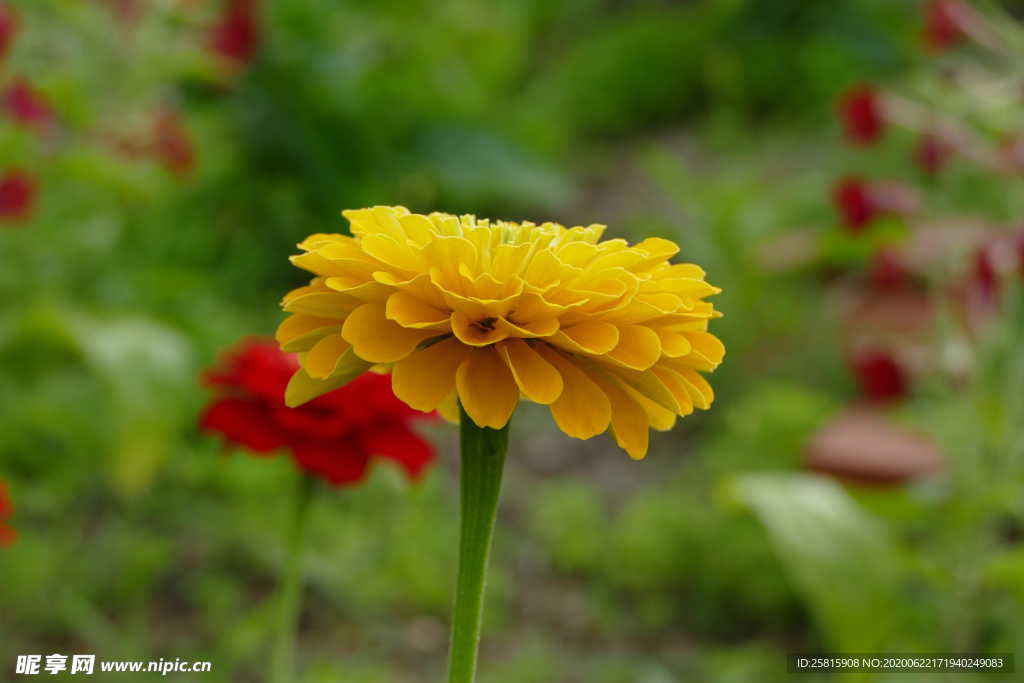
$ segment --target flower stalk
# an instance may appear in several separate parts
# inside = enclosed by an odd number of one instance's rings
[[[271,653],[271,683],[288,683],[294,679],[294,659],[301,592],[301,567],[311,503],[318,486],[317,478],[299,472],[287,534],[286,559],[278,598],[274,640]]]
[[[498,430],[477,426],[460,405],[461,481],[461,523],[459,557],[449,657],[449,683],[474,683],[481,629],[486,578],[508,440],[508,424]]]

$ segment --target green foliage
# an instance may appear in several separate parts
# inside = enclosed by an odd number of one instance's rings
[[[826,197],[837,170],[868,168],[864,154],[839,152],[835,132],[822,124],[843,85],[872,77],[899,79],[919,27],[915,4],[882,0],[803,3],[736,0],[605,2],[601,0],[391,3],[282,0],[264,3],[264,43],[255,60],[233,78],[219,73],[204,50],[218,2],[154,2],[131,29],[113,20],[107,2],[19,1],[22,29],[0,75],[0,88],[16,73],[30,79],[58,112],[59,126],[49,138],[0,118],[0,166],[20,165],[39,175],[40,199],[30,221],[0,225],[0,474],[14,498],[18,544],[0,551],[0,662],[9,667],[14,653],[94,651],[107,658],[187,657],[214,661],[210,682],[262,678],[291,474],[288,460],[224,452],[194,427],[205,397],[197,376],[227,343],[274,329],[281,293],[303,279],[285,257],[310,232],[344,230],[339,209],[377,203],[517,218],[608,221],[611,237],[669,236],[725,290],[716,303],[727,315],[713,324],[730,352],[715,380],[716,409],[655,436],[648,462],[623,462],[604,439],[574,443],[540,420],[526,421],[500,515],[483,648],[486,680],[609,683],[784,681],[782,654],[795,648],[1020,649],[1024,564],[1021,557],[1021,318],[1010,316],[985,339],[955,339],[981,378],[967,390],[936,380],[900,417],[939,436],[951,465],[945,479],[896,491],[849,490],[799,473],[806,439],[850,392],[830,306],[813,272],[780,273],[762,258],[765,245],[798,227],[810,229],[832,264],[861,264],[872,242],[837,236]],[[312,511],[299,656],[304,681],[423,682],[442,676],[457,536],[453,462],[448,453],[416,488],[385,464],[359,489],[323,492]],[[154,111],[177,110],[196,151],[196,168],[179,177],[153,159],[124,156],[108,138],[148,130]],[[1013,179],[999,184],[957,168],[935,200],[941,207],[980,206],[1014,221],[1023,207]],[[898,177],[912,140],[898,139],[880,167]],[[902,228],[881,226],[869,239],[899,240]],[[443,451],[454,439],[440,425],[431,431]]]

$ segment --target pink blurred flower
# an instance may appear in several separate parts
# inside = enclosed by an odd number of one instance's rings
[[[157,113],[154,125],[153,138],[154,152],[156,157],[165,168],[179,177],[184,177],[191,173],[196,165],[196,155],[191,136],[185,127],[178,111],[171,108],[165,108]]]
[[[885,124],[879,93],[876,87],[867,83],[850,88],[840,99],[839,109],[846,137],[853,144],[867,145],[876,142],[882,135]]]
[[[858,233],[865,229],[872,221],[883,215],[896,216],[904,216],[915,212],[919,205],[919,197],[914,189],[900,183],[886,182],[868,182],[858,177],[850,176],[841,179],[833,189],[833,203],[842,220],[843,224],[850,232]]]
[[[0,4],[0,61],[4,58],[9,51],[14,40],[17,31],[18,25],[17,17],[12,7],[5,4]]]
[[[32,213],[37,193],[37,180],[29,172],[12,167],[0,175],[0,221],[19,221],[27,219]]]
[[[993,301],[998,298],[1001,280],[1014,274],[1024,278],[1024,232],[1014,235],[994,239],[978,248],[974,255],[972,281],[975,291],[987,300]]]
[[[18,78],[3,92],[3,104],[9,114],[15,122],[21,125],[38,128],[44,128],[52,123],[55,118],[54,112],[42,94],[24,79]]]
[[[906,397],[909,389],[909,379],[906,371],[890,352],[877,349],[871,349],[857,352],[850,361],[852,371],[857,380],[862,397],[871,402],[887,402]]]
[[[942,51],[960,42],[966,34],[965,28],[969,19],[969,9],[959,0],[930,0],[925,8],[925,24],[923,36],[926,46],[935,51]]]
[[[885,248],[878,251],[874,254],[868,271],[868,280],[875,289],[882,290],[888,290],[897,289],[908,284],[912,278],[911,272],[898,253],[891,249]]]
[[[0,547],[8,546],[13,543],[16,538],[16,532],[7,525],[7,519],[13,515],[14,509],[13,504],[8,494],[6,484],[0,480]]]
[[[250,62],[259,47],[261,36],[258,0],[226,0],[223,12],[219,20],[213,27],[210,38],[210,49],[222,58],[240,65]]]
[[[914,151],[915,160],[920,168],[929,175],[936,175],[948,161],[952,154],[953,149],[938,133],[924,133],[920,137]]]

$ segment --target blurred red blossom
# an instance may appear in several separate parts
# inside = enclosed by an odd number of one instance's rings
[[[920,168],[929,175],[936,175],[947,162],[952,154],[953,148],[938,134],[929,132],[921,135],[914,150],[915,160]]]
[[[0,221],[11,221],[24,220],[30,216],[34,205],[38,187],[35,177],[28,172],[21,169],[13,168],[5,171],[0,177]]]
[[[287,408],[284,401],[285,388],[299,365],[293,355],[282,352],[274,341],[255,339],[243,341],[225,353],[219,365],[204,375],[204,381],[216,394],[200,419],[200,429],[219,434],[227,440],[257,453],[268,453],[281,449],[287,450],[299,467],[324,478],[338,486],[358,483],[365,475],[372,456],[390,457],[401,465],[411,479],[417,479],[434,458],[433,447],[412,429],[412,421],[434,417],[409,408],[392,394],[390,377],[369,372],[341,388],[297,408]]]
[[[868,182],[858,177],[848,176],[841,179],[833,190],[833,203],[842,220],[844,226],[850,231],[856,233],[860,232],[876,218],[882,215],[904,216],[916,212],[920,202],[916,191],[912,188],[898,183],[888,182]]]
[[[55,117],[53,110],[42,94],[37,91],[32,85],[22,78],[17,78],[3,93],[3,104],[9,114],[15,122],[21,125],[42,128],[53,122]]]
[[[6,521],[13,513],[14,508],[9,496],[4,482],[0,482],[0,547],[7,546],[14,542],[17,533],[11,528],[6,525]]]
[[[905,369],[890,352],[878,349],[868,349],[857,352],[850,360],[851,368],[859,386],[861,396],[869,402],[887,402],[906,397],[909,389],[909,379]]]
[[[1024,232],[1019,234],[992,239],[977,248],[974,257],[974,270],[972,279],[975,290],[984,297],[991,299],[997,298],[1001,280],[1006,277],[1016,273],[1024,278]]]
[[[874,86],[867,84],[862,84],[849,89],[840,99],[840,113],[846,137],[851,143],[865,145],[873,143],[881,137],[885,124],[882,110],[880,94]]]
[[[18,25],[17,18],[12,7],[6,4],[0,4],[0,60],[4,59],[13,43],[16,33]]]
[[[155,156],[167,170],[181,177],[191,174],[196,165],[196,158],[195,149],[190,135],[178,111],[172,108],[164,108],[159,111],[154,119],[153,142]]]
[[[212,30],[210,38],[210,49],[221,57],[237,64],[244,64],[250,62],[259,47],[261,32],[259,18],[259,0],[226,0],[223,12]]]
[[[965,34],[965,27],[969,19],[969,10],[961,0],[930,0],[925,8],[924,40],[927,47],[936,51],[944,50],[960,42]]]
[[[868,272],[868,280],[875,289],[882,290],[898,289],[909,284],[913,276],[910,270],[898,252],[889,248],[882,248],[873,254]]]

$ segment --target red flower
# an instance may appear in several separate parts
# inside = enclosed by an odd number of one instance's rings
[[[7,492],[6,485],[0,481],[0,547],[10,545],[16,539],[16,532],[11,528],[6,525],[5,520],[13,514],[13,505]]]
[[[154,151],[157,158],[167,170],[181,177],[188,176],[196,166],[196,155],[190,134],[183,124],[180,114],[174,109],[166,108],[157,113],[154,125],[153,138]]]
[[[53,110],[43,96],[24,79],[18,78],[5,91],[3,97],[3,103],[9,114],[17,124],[32,127],[43,128],[52,123],[55,117]]]
[[[938,135],[934,133],[923,133],[919,139],[914,152],[915,159],[920,168],[931,176],[938,173],[948,160],[952,152],[950,145]]]
[[[847,91],[840,99],[840,114],[844,127],[845,135],[851,143],[863,145],[871,144],[880,138],[885,124],[879,95],[877,89],[871,85],[858,85]]]
[[[17,18],[12,8],[5,4],[0,4],[0,61],[4,58],[9,51],[14,39],[18,25]]]
[[[841,216],[845,226],[853,232],[859,232],[874,219],[878,211],[865,182],[858,178],[845,178],[838,183],[833,192],[833,201],[837,210]]]
[[[37,193],[37,183],[34,177],[26,171],[14,168],[6,171],[0,178],[0,221],[8,221],[23,220],[30,217]]]
[[[260,29],[257,0],[228,0],[218,23],[213,28],[210,39],[210,49],[220,56],[232,62],[240,64],[248,63],[255,54],[260,42]]]
[[[284,403],[284,392],[290,378],[298,366],[294,357],[281,351],[274,341],[249,340],[241,343],[226,354],[221,364],[204,375],[205,383],[215,390],[216,398],[206,409],[200,420],[201,430],[219,434],[231,442],[263,454],[282,449],[288,450],[297,465],[339,486],[356,483],[364,477],[372,456],[388,457],[398,462],[412,479],[417,479],[434,457],[433,447],[411,429],[412,420],[433,417],[411,409],[393,395],[389,376],[367,373],[345,386],[298,408],[287,408]]]
[[[874,254],[868,272],[868,280],[877,290],[891,290],[898,289],[909,282],[912,276],[910,271],[899,254],[891,249],[882,248]]]
[[[852,369],[864,398],[873,402],[886,402],[905,397],[908,393],[909,381],[905,370],[890,353],[878,350],[870,350],[857,353],[851,360]]]
[[[962,2],[958,0],[932,0],[926,5],[925,15],[924,39],[926,46],[935,51],[942,51],[956,44],[962,40],[965,34],[964,29],[967,11]]]
[[[1024,233],[1013,236],[995,239],[977,249],[974,256],[974,267],[971,279],[975,290],[985,299],[994,300],[998,298],[1000,283],[1003,277],[1015,271],[1024,278]]]
[[[858,177],[845,177],[839,181],[833,190],[833,203],[845,226],[850,232],[859,233],[876,218],[883,215],[902,216],[913,213],[919,205],[919,197],[914,189],[897,183],[887,182],[869,183]]]

